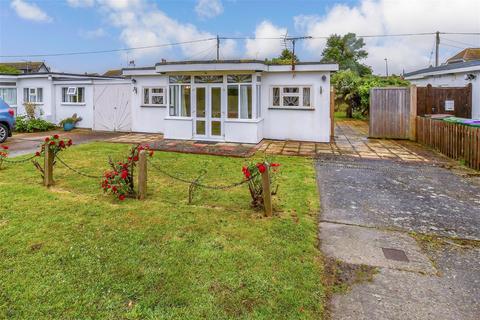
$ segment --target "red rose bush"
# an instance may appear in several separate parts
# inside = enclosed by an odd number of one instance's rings
[[[9,149],[9,147],[7,146],[0,146],[0,168],[1,170],[4,159],[8,157]]]
[[[153,151],[147,146],[138,145],[131,148],[128,158],[124,161],[115,162],[110,160],[111,169],[105,172],[101,183],[101,187],[105,193],[110,193],[116,196],[121,201],[125,200],[126,197],[132,197],[135,195],[134,188],[134,169],[139,159],[139,153],[143,150],[147,152],[148,156],[153,157]]]
[[[270,180],[272,195],[276,194],[278,187],[276,183],[276,175],[278,171],[280,164],[272,162],[265,161],[254,164],[256,163],[251,163],[247,165],[242,167],[242,171],[246,180],[248,180],[248,184],[250,193],[252,198],[252,206],[256,208],[263,208],[263,192],[262,179],[261,175],[267,171],[270,175]]]

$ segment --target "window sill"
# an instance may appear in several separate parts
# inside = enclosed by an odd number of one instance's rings
[[[62,102],[61,105],[70,106],[86,106],[86,103],[74,103]]]
[[[286,110],[303,111],[315,111],[315,108],[311,107],[270,107],[267,109],[272,110]]]
[[[165,108],[168,106],[164,105],[142,105],[139,107],[146,108]]]
[[[165,117],[165,120],[175,120],[186,121],[190,121],[194,118],[190,117],[186,117],[172,116],[169,116]]]
[[[262,119],[264,118],[254,119],[242,119],[230,118],[226,118],[224,121],[224,122],[229,123],[258,123],[264,120]]]

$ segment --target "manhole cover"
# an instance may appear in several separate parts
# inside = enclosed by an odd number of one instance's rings
[[[395,249],[389,248],[382,248],[383,253],[386,259],[392,260],[405,262],[409,262],[409,260],[404,251],[402,250]]]

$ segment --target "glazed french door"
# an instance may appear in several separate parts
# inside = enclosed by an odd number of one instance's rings
[[[194,130],[196,138],[212,140],[219,140],[223,138],[222,95],[222,86],[212,85],[206,85],[204,86],[196,86],[195,93],[195,104],[196,108]]]

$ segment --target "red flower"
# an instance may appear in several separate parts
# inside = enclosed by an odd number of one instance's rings
[[[52,146],[56,144],[55,143],[54,141],[50,141],[50,143],[48,143]]]
[[[266,167],[263,163],[259,163],[258,162],[257,167],[260,173],[264,173],[265,172],[267,168]]]
[[[41,153],[37,151],[35,154],[36,157],[38,157],[42,154]]]
[[[119,200],[122,201],[125,199],[125,195],[121,194],[120,196],[119,194]]]
[[[48,138],[47,136],[45,139],[45,142],[49,142],[50,140],[49,136]]]
[[[278,167],[281,165],[278,163],[271,163],[270,166],[273,167]]]
[[[65,143],[62,139],[59,143],[59,145],[62,149],[63,148],[65,147]]]
[[[72,139],[69,139],[67,143],[67,146],[71,146],[73,143]]]
[[[59,137],[60,136],[56,134],[52,137],[55,139],[58,139]]]
[[[115,194],[117,192],[117,188],[118,187],[114,186],[113,185],[112,190]]]
[[[242,173],[243,172],[245,177],[248,179],[250,178],[251,174],[248,168],[244,166],[242,169]]]
[[[124,179],[126,179],[128,176],[128,171],[127,170],[123,170],[121,174],[121,178]]]
[[[1,147],[5,150],[8,150],[10,148],[7,146],[3,146]]]
[[[134,156],[133,158],[133,162],[134,160],[135,162],[139,160],[138,156]]]

